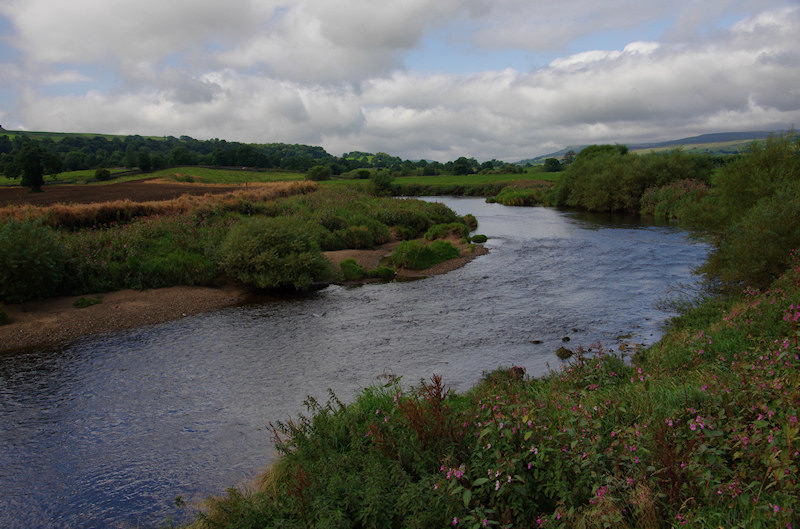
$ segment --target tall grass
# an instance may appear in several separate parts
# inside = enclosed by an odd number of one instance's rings
[[[138,217],[194,212],[210,214],[228,211],[249,213],[258,207],[258,203],[292,195],[311,192],[316,188],[314,182],[289,182],[291,183],[254,184],[244,189],[219,194],[209,193],[200,196],[186,195],[170,200],[139,202],[123,200],[86,204],[57,204],[49,206],[10,206],[0,209],[0,220],[11,218],[19,220],[39,220],[50,227],[73,229],[97,226],[115,222],[126,222]]]

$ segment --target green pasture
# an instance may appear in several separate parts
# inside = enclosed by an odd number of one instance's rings
[[[183,182],[234,184],[252,182],[275,182],[299,180],[303,180],[306,174],[301,172],[264,170],[262,171],[233,169],[188,166],[158,170],[142,176],[149,178],[161,178]]]
[[[460,175],[418,176],[397,177],[394,183],[402,185],[425,185],[440,186],[463,185],[477,185],[491,183],[499,183],[514,182],[533,179],[537,180],[558,181],[560,173],[532,172],[526,172],[517,174],[482,174]]]

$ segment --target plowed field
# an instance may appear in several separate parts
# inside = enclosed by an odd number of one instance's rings
[[[55,185],[45,186],[43,193],[32,193],[26,188],[20,186],[0,187],[0,206],[29,204],[39,206],[46,206],[58,203],[73,204],[102,202],[127,199],[136,202],[158,201],[176,198],[182,195],[203,195],[209,193],[224,193],[242,189],[242,186],[231,186],[169,182],[149,180],[139,180],[120,183],[101,185]]]

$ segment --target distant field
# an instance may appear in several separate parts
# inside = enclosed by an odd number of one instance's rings
[[[403,185],[409,184],[430,185],[475,185],[489,183],[511,182],[523,180],[536,180],[557,181],[561,173],[529,172],[530,173],[510,174],[483,174],[461,175],[419,176],[399,177],[395,179],[395,183]]]
[[[735,154],[746,151],[753,141],[759,141],[763,142],[763,140],[756,140],[741,141],[733,140],[735,141],[715,142],[697,144],[675,145],[664,147],[635,149],[630,152],[645,154],[651,152],[667,152],[677,148],[684,152],[692,154],[707,154],[716,155]]]
[[[24,136],[39,140],[47,138],[57,142],[64,138],[71,137],[83,137],[87,138],[100,137],[109,140],[116,138],[124,138],[128,135],[120,135],[93,133],[76,133],[72,132],[66,133],[53,132],[15,131],[0,130],[0,135],[5,135],[11,138],[18,136]],[[140,136],[144,138],[159,140],[163,140],[165,137],[155,136]]]
[[[190,177],[194,182],[205,183],[233,184],[251,182],[271,182],[303,180],[306,174],[301,172],[263,170],[265,171],[249,170],[217,169],[188,166],[155,171],[144,176],[149,178],[153,177],[162,178],[178,181],[189,181]]]
[[[85,184],[104,185],[153,178],[162,178],[179,182],[215,183],[226,184],[237,184],[249,182],[271,182],[303,180],[305,175],[299,172],[279,171],[258,171],[246,170],[212,169],[201,167],[188,166],[154,171],[150,173],[139,173],[114,177],[114,175],[127,170],[123,168],[111,169],[112,178],[106,181],[94,181],[95,170],[84,170],[60,173],[54,178],[45,175],[45,184]],[[0,180],[0,185],[19,185],[19,179],[10,179],[3,176]]]

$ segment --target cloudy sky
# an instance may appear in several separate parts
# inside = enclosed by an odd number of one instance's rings
[[[452,160],[460,156],[516,161],[577,144],[671,139],[711,132],[784,129],[800,126],[800,0],[338,0],[0,0],[0,124],[7,129],[215,138],[256,143],[278,142],[320,145],[335,156],[353,150],[388,153],[410,159]]]

